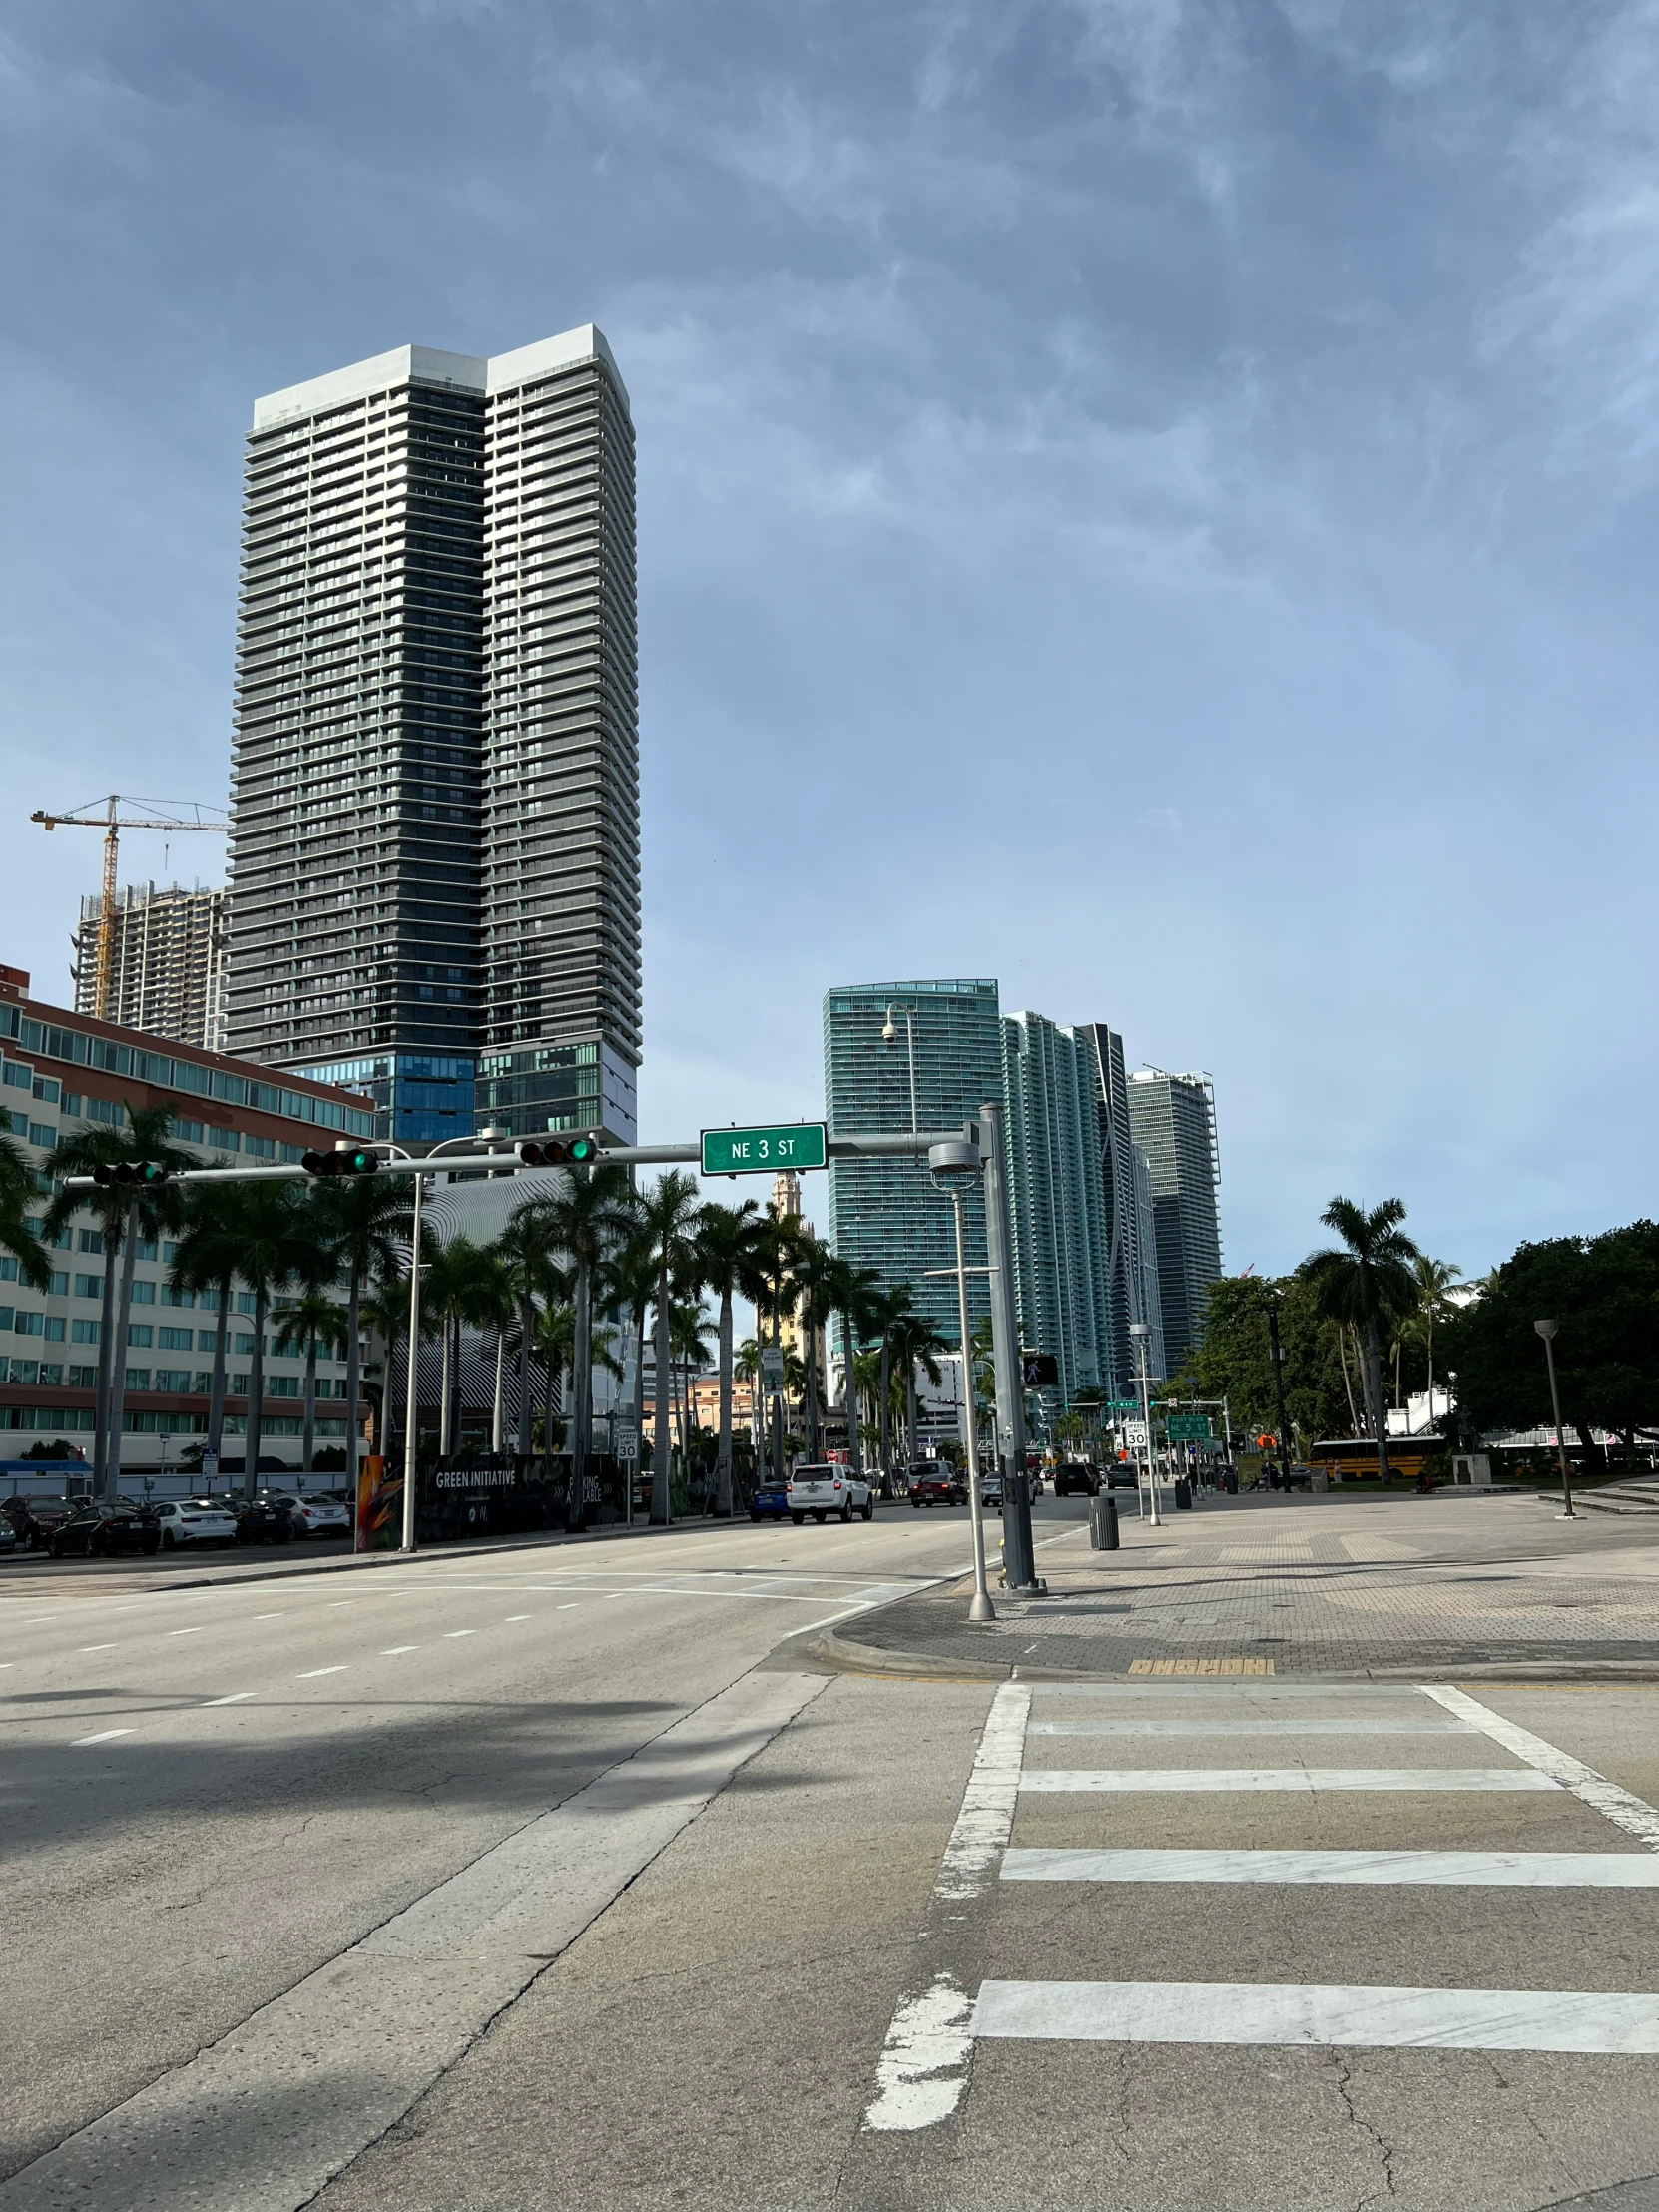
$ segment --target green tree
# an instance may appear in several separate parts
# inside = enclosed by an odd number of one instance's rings
[[[1441,1347],[1454,1382],[1460,1419],[1476,1430],[1553,1424],[1545,1357],[1533,1323],[1552,1318],[1559,1324],[1554,1350],[1563,1423],[1574,1428],[1587,1455],[1594,1451],[1593,1426],[1619,1432],[1633,1449],[1635,1430],[1659,1426],[1659,1224],[1642,1221],[1598,1235],[1525,1243],[1488,1278],[1480,1296],[1444,1323]]]
[[[35,1174],[22,1147],[9,1137],[0,1137],[0,1250],[16,1262],[19,1280],[38,1292],[45,1292],[50,1286],[51,1269],[39,1240],[39,1230],[26,1211],[27,1202],[35,1195]]]
[[[730,1518],[733,1508],[732,1404],[734,1372],[733,1311],[736,1296],[752,1300],[758,1295],[758,1205],[752,1198],[733,1208],[711,1201],[702,1207],[695,1230],[703,1282],[719,1299],[717,1338],[719,1370],[719,1416],[714,1513],[718,1518]]]
[[[1377,1445],[1380,1477],[1387,1479],[1387,1421],[1382,1382],[1381,1339],[1382,1330],[1415,1304],[1417,1247],[1400,1229],[1407,1212],[1402,1201],[1393,1197],[1367,1211],[1340,1195],[1326,1209],[1321,1221],[1342,1239],[1342,1245],[1312,1254],[1300,1271],[1313,1288],[1320,1317],[1353,1327],[1363,1336],[1368,1408]]]
[[[479,1273],[490,1265],[483,1248],[463,1234],[427,1244],[423,1233],[423,1251],[429,1255],[423,1265],[421,1303],[439,1329],[442,1342],[438,1456],[450,1455],[454,1449],[456,1383],[459,1375],[462,1327],[473,1320],[479,1304]]]
[[[530,1368],[536,1337],[536,1310],[538,1303],[562,1301],[566,1292],[550,1253],[545,1226],[535,1200],[517,1207],[490,1248],[514,1304],[517,1317],[515,1336],[518,1359],[518,1453],[526,1458],[532,1454],[534,1417]]]
[[[305,1358],[302,1423],[302,1472],[309,1474],[314,1469],[318,1349],[335,1358],[345,1342],[348,1317],[328,1288],[335,1278],[331,1263],[324,1259],[320,1267],[313,1265],[304,1270],[299,1296],[282,1302],[275,1314],[274,1341],[277,1352]]]
[[[884,1498],[892,1495],[891,1442],[892,1355],[893,1333],[900,1323],[915,1311],[908,1285],[898,1285],[889,1290],[872,1294],[865,1312],[871,1336],[879,1340],[879,1379],[876,1402],[881,1491]]]
[[[805,1413],[808,1460],[816,1463],[821,1455],[819,1341],[836,1307],[841,1273],[829,1242],[797,1228],[791,1266],[805,1363]]]
[[[894,1364],[901,1382],[907,1437],[907,1458],[914,1463],[919,1447],[916,1383],[916,1371],[918,1366],[936,1388],[942,1379],[937,1356],[951,1349],[925,1317],[913,1312],[902,1315],[893,1327],[891,1339]]]
[[[253,1343],[247,1404],[247,1440],[244,1459],[244,1492],[250,1498],[257,1490],[263,1411],[265,1338],[274,1296],[286,1285],[314,1268],[317,1248],[313,1223],[290,1182],[249,1182],[226,1187],[238,1192],[235,1216],[238,1235],[237,1276],[253,1296]]]
[[[700,1206],[697,1180],[677,1170],[668,1170],[642,1200],[639,1221],[639,1240],[656,1271],[655,1305],[655,1357],[656,1369],[651,1523],[665,1526],[671,1518],[669,1415],[668,1406],[671,1383],[671,1329],[676,1285],[695,1258],[695,1235]]]
[[[197,1159],[170,1141],[174,1118],[168,1108],[135,1108],[127,1104],[125,1128],[97,1127],[65,1139],[48,1155],[44,1170],[59,1186],[44,1216],[44,1236],[53,1241],[84,1208],[100,1222],[105,1258],[93,1481],[95,1495],[115,1489],[119,1479],[128,1339],[137,1248],[179,1225],[184,1193],[170,1182],[148,1185],[105,1183],[88,1193],[64,1189],[65,1179],[150,1162],[174,1174],[199,1165]],[[120,1291],[115,1288],[115,1263],[121,1261]]]
[[[355,1500],[363,1391],[361,1368],[362,1302],[366,1287],[397,1274],[400,1244],[412,1235],[412,1205],[405,1178],[374,1177],[332,1178],[312,1186],[309,1203],[317,1231],[346,1287],[347,1330],[346,1337],[346,1487],[348,1498]],[[383,1395],[379,1439],[383,1451],[386,1403]]]
[[[570,1437],[572,1461],[567,1504],[567,1527],[580,1528],[584,1517],[584,1481],[592,1443],[592,1383],[595,1299],[610,1255],[625,1243],[638,1215],[638,1203],[624,1167],[603,1164],[568,1171],[564,1190],[537,1205],[537,1215],[550,1248],[564,1254],[572,1264],[573,1339],[571,1355],[574,1402]]]
[[[1298,1276],[1271,1278],[1225,1277],[1208,1286],[1202,1337],[1160,1397],[1225,1399],[1233,1424],[1251,1434],[1278,1429],[1278,1417],[1267,1316],[1277,1304],[1285,1359],[1286,1416],[1306,1441],[1350,1434],[1356,1429],[1344,1381],[1341,1324],[1321,1318],[1313,1284]]]
[[[880,1289],[879,1271],[871,1268],[856,1268],[843,1261],[835,1261],[830,1286],[830,1304],[841,1320],[842,1356],[850,1457],[855,1474],[862,1473],[861,1439],[855,1376],[856,1346],[875,1332],[875,1305]]]
[[[215,1343],[205,1447],[218,1467],[222,1457],[228,1330],[239,1251],[237,1221],[237,1184],[194,1184],[186,1189],[170,1282],[175,1291],[216,1313]]]

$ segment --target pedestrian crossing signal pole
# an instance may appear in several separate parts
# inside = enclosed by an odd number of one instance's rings
[[[1005,1586],[1011,1591],[1034,1595],[1041,1587],[1036,1577],[1026,1457],[1023,1371],[1012,1260],[1012,1227],[1002,1137],[1003,1108],[999,1102],[985,1102],[979,1112],[979,1140],[983,1174],[997,1413],[997,1441],[1002,1480],[1002,1512]]]
[[[1130,1323],[1130,1334],[1136,1346],[1147,1485],[1151,1508],[1149,1517],[1153,1526],[1162,1526],[1157,1490],[1156,1462],[1153,1454],[1149,1379],[1147,1363],[1151,1326],[1144,1322]]]

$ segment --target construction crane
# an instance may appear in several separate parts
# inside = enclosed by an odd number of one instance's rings
[[[109,1020],[114,981],[115,913],[118,879],[120,830],[229,831],[229,819],[203,819],[225,811],[190,803],[168,803],[111,795],[57,815],[37,810],[29,818],[50,831],[61,826],[101,828],[105,830],[103,879],[93,1013],[98,1020]],[[122,814],[122,808],[144,811]]]

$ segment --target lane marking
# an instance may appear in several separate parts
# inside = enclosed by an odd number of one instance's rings
[[[1010,1849],[1002,1860],[1001,1880],[1025,1882],[1077,1882],[1542,1888],[1659,1888],[1659,1855],[1612,1853],[1121,1849]]]
[[[979,1990],[970,2025],[975,2037],[1157,2043],[1447,2048],[1594,2053],[1659,2054],[1659,1996],[1621,1993],[1331,1985],[985,1981]]]
[[[577,1609],[577,1605],[578,1601],[573,1601],[559,1605],[554,1609],[558,1610]]]
[[[1063,1722],[1033,1721],[1028,1731],[1029,1735],[1072,1736],[1120,1735],[1142,1737],[1177,1737],[1282,1735],[1287,1736],[1365,1736],[1469,1735],[1480,1733],[1467,1722],[1450,1719],[1317,1719],[1299,1720],[1275,1719],[1205,1719],[1162,1721],[1110,1719]]]
[[[1018,1786],[1023,1792],[1307,1793],[1323,1791],[1519,1792],[1556,1791],[1563,1785],[1532,1767],[1503,1769],[1387,1769],[1383,1768],[1218,1769],[1035,1770],[1021,1775]]]
[[[444,1633],[445,1640],[452,1640],[473,1635],[478,1632],[469,1628]]]
[[[346,1670],[344,1663],[312,1670],[307,1670],[296,1677],[296,1679],[312,1679]]]
[[[749,1673],[558,1806],[536,1818],[202,2049],[36,2159],[3,2186],[7,2203],[73,2204],[79,2212],[178,2212],[182,2189],[200,2205],[281,2212],[313,2203],[330,2179],[397,2122],[520,1995],[829,1684],[824,1675]],[[155,2157],[157,2143],[174,2146],[175,2156]]]
[[[252,1617],[257,1621],[265,1621],[289,1617],[283,1612],[271,1612]]]
[[[82,1655],[106,1651],[117,1648],[117,1644],[112,1642],[86,1647],[80,1647]]]
[[[402,1655],[420,1648],[414,1645],[386,1647],[379,1655],[386,1656]]]
[[[1447,1685],[1421,1685],[1424,1694],[1477,1729],[1651,1849],[1659,1853],[1659,1812],[1582,1762],[1521,1727],[1506,1720],[1455,1687]]]
[[[903,1997],[894,2011],[875,2070],[876,2093],[864,2112],[863,2128],[879,2132],[913,2131],[937,2125],[954,2111],[966,2087],[972,2045],[967,1994],[949,1973],[939,1972],[927,1989]],[[1030,1686],[1007,1682],[995,1692],[933,1892],[933,1911],[978,1897],[989,1885],[992,1869],[1007,1846],[1016,1809],[1025,1733],[1031,1702]]]
[[[509,1624],[525,1621],[530,1619],[534,1616],[528,1614],[512,1616],[506,1616],[506,1623]]]
[[[205,1624],[198,1626],[188,1627],[167,1632],[170,1636],[177,1637],[186,1636],[204,1632]]]
[[[251,1691],[233,1694],[207,1701],[203,1709],[221,1706],[227,1706],[253,1698],[257,1694]]]
[[[72,1741],[71,1748],[81,1748],[100,1744],[137,1733],[134,1728],[123,1727],[108,1730]]]

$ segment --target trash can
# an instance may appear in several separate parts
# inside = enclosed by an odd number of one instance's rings
[[[1193,1505],[1192,1485],[1190,1479],[1184,1476],[1177,1478],[1174,1484],[1174,1497],[1175,1505],[1178,1510],[1191,1510]]]
[[[1091,1496],[1089,1517],[1091,1549],[1120,1549],[1120,1540],[1116,1501],[1105,1488]]]
[[[1223,1476],[1223,1486],[1225,1493],[1234,1496],[1239,1495],[1239,1479],[1236,1469],[1227,1469]]]

